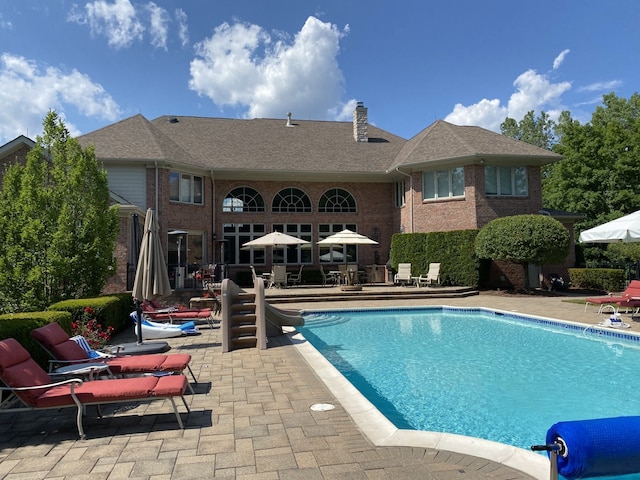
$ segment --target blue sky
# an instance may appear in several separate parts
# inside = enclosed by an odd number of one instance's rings
[[[555,117],[563,109],[582,122],[588,121],[605,92],[627,98],[639,90],[640,4],[637,0],[538,0],[524,3],[511,0],[453,0],[448,2],[427,0],[324,0],[208,0],[168,1],[106,0],[82,1],[2,0],[0,7],[0,145],[22,134],[35,139],[48,109],[56,109],[73,134],[85,133],[141,112],[148,120],[164,114],[240,118],[284,118],[289,111],[296,120],[350,120],[356,100],[368,107],[370,122],[407,140],[439,118],[461,125],[477,125],[497,131],[506,115],[519,120],[528,110],[545,111]]]

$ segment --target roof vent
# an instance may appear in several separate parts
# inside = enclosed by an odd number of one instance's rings
[[[168,123],[178,123],[179,121],[177,117],[171,117],[168,119]]]
[[[291,120],[292,114],[293,113],[289,112],[287,114],[287,122],[286,126],[288,127],[292,127],[294,126]]]

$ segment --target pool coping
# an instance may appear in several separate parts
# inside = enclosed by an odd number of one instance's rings
[[[396,427],[366,398],[309,342],[292,327],[286,329],[294,346],[351,417],[358,427],[375,446],[406,446],[436,449],[483,458],[516,469],[541,480],[549,479],[550,466],[548,457],[517,447],[483,439],[448,433],[402,429]],[[555,326],[615,338],[622,338],[640,343],[640,335],[633,333],[620,333],[621,331],[557,319],[530,315],[483,307],[460,307],[442,305],[425,307],[377,307],[373,310],[450,309],[456,311],[481,311]],[[347,311],[369,311],[369,308],[340,308],[304,310],[300,313]]]

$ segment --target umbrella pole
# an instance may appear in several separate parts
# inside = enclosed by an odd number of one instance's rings
[[[142,309],[141,302],[139,299],[135,299],[136,314],[137,328],[137,344],[140,345],[143,343],[142,332]]]

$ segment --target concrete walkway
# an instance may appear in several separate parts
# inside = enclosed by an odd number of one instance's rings
[[[94,418],[91,411],[85,421],[87,440],[78,440],[73,409],[54,410],[0,416],[0,479],[57,479],[61,480],[140,479],[160,480],[237,478],[242,479],[427,479],[442,480],[465,479],[525,479],[533,477],[513,468],[474,456],[420,447],[403,446],[379,447],[364,435],[339,401],[319,378],[286,335],[270,341],[268,350],[245,349],[221,354],[219,329],[202,326],[202,335],[169,340],[174,352],[185,352],[193,355],[192,366],[199,380],[195,395],[186,395],[191,411],[184,430],[180,430],[168,402],[136,403],[103,409],[104,419]],[[480,295],[461,299],[424,299],[374,302],[355,300],[338,304],[331,303],[287,304],[286,308],[310,309],[390,305],[449,305],[482,306],[592,324],[601,320],[594,310],[585,315],[584,306],[563,302],[562,298]],[[336,405],[331,411],[313,411],[309,408],[318,402]],[[640,330],[634,322],[629,321],[635,331]]]

